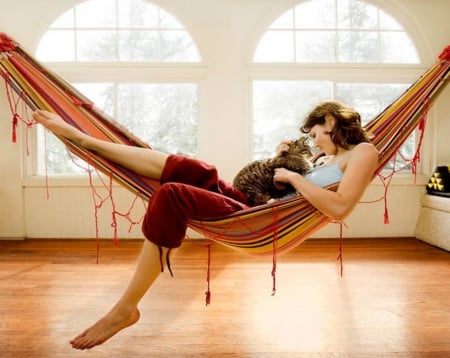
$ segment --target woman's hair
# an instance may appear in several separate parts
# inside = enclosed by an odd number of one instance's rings
[[[364,142],[370,142],[369,136],[362,126],[360,115],[352,108],[337,101],[326,101],[321,103],[320,103],[309,112],[305,118],[303,124],[300,129],[302,133],[309,133],[312,128],[316,125],[324,125],[326,121],[326,115],[332,115],[335,119],[335,126],[329,133],[333,143],[343,148],[348,149],[350,145],[355,145]]]

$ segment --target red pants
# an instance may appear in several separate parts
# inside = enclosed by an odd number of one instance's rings
[[[189,220],[219,217],[227,215],[240,210],[248,208],[246,196],[230,184],[219,178],[216,168],[198,160],[177,155],[170,155],[162,174],[160,181],[162,185],[154,194],[150,200],[142,227],[143,233],[148,240],[161,247],[174,248],[180,246],[185,236]]]

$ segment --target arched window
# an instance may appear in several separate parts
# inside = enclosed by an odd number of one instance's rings
[[[53,22],[40,41],[36,54],[37,58],[53,67],[104,111],[116,119],[132,132],[156,149],[168,152],[195,155],[197,148],[197,72],[200,56],[194,41],[176,18],[159,7],[142,0],[89,0],[70,9]],[[44,141],[42,130],[38,140],[38,174],[51,174],[83,173],[85,165],[77,159],[70,160],[63,145],[51,134]]]
[[[300,135],[298,128],[303,117],[312,106],[320,101],[331,99],[340,100],[353,106],[361,113],[364,122],[370,120],[396,99],[410,84],[416,77],[415,73],[411,78],[411,69],[416,69],[420,73],[419,65],[420,61],[414,44],[403,27],[392,17],[380,9],[359,0],[313,0],[304,2],[285,12],[274,21],[261,38],[254,54],[253,79],[253,154],[256,159],[272,155],[273,149],[281,140],[295,137]],[[414,136],[412,136],[402,150],[406,156],[411,155],[414,147]]]

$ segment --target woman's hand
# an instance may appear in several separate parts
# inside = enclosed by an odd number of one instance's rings
[[[285,153],[287,153],[289,149],[289,145],[294,141],[291,140],[283,140],[276,148],[276,154],[277,156],[281,156]]]
[[[276,168],[274,172],[273,181],[275,187],[280,190],[285,188],[285,184],[292,184],[293,177],[301,175],[297,173],[284,168]]]

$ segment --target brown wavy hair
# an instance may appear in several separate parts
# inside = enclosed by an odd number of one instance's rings
[[[345,149],[349,149],[350,145],[355,145],[364,142],[370,142],[370,138],[369,136],[362,126],[360,115],[356,110],[338,101],[326,101],[320,103],[309,112],[306,116],[300,130],[303,133],[308,134],[314,125],[324,125],[326,121],[326,115],[332,115],[335,119],[335,126],[329,133],[333,143]]]

